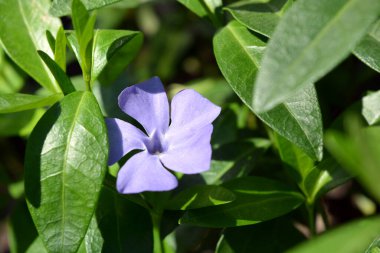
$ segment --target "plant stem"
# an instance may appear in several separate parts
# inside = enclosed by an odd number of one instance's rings
[[[316,234],[315,217],[315,209],[314,204],[306,204],[306,206],[308,214],[308,220],[310,232],[310,236],[311,238],[315,236]]]
[[[160,231],[160,227],[162,215],[162,211],[158,211],[158,212],[154,210],[150,210],[151,217],[152,221],[153,237],[153,244],[154,242],[153,248],[153,252],[156,253],[164,253],[164,249],[162,243]]]

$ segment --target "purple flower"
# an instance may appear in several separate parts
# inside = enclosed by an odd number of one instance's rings
[[[138,121],[144,128],[146,133],[126,122],[119,119],[106,118],[110,145],[109,165],[116,162],[131,150],[144,150],[131,157],[119,171],[117,179],[117,188],[120,193],[128,194],[146,191],[165,191],[173,189],[178,185],[176,177],[165,168],[186,174],[200,173],[209,169],[211,158],[211,149],[210,140],[213,129],[212,122],[220,113],[220,108],[193,90],[189,89],[184,90],[175,95],[171,103],[171,114],[169,119],[169,103],[163,86],[158,76],[141,83],[128,87],[121,92],[118,98],[119,107],[126,113]]]

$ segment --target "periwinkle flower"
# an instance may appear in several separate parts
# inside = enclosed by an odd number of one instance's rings
[[[127,114],[137,120],[145,128],[146,133],[127,122],[113,118],[106,118],[110,145],[109,165],[116,162],[126,154],[133,150],[143,150],[132,156],[121,168],[117,177],[117,190],[121,193],[128,194],[146,191],[166,191],[176,188],[178,183],[176,178],[168,169],[186,174],[200,173],[209,169],[211,158],[211,149],[210,140],[213,129],[212,123],[220,112],[220,107],[215,105],[195,91],[190,89],[183,90],[176,94],[171,102],[171,110],[169,119],[169,103],[163,86],[158,76],[141,83],[128,87],[121,92],[118,98],[119,107]]]

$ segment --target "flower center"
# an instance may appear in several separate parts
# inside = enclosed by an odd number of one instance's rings
[[[152,136],[151,135],[145,143],[145,144],[149,153],[153,155],[158,155],[167,151],[167,143],[164,138],[164,136],[156,131],[155,131]]]

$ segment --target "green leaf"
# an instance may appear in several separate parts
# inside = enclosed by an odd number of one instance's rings
[[[30,110],[13,113],[1,114],[0,117],[0,136],[28,136],[44,113],[46,111],[43,109],[39,109],[35,110]]]
[[[53,55],[45,35],[47,29],[55,35],[61,25],[60,20],[49,16],[48,12],[49,0],[31,1],[15,0],[13,1],[1,0],[0,5],[2,22],[0,22],[0,42],[7,53],[17,65],[32,77],[41,85],[53,92],[60,92],[59,88],[54,79],[53,76],[49,75],[49,71],[38,56],[37,50],[47,51],[49,55]]]
[[[351,173],[357,177],[362,186],[366,189],[375,197],[378,202],[380,202],[380,190],[378,186],[378,178],[380,178],[380,173],[378,166],[380,163],[380,149],[379,145],[380,139],[380,127],[378,126],[363,128],[362,129],[355,118],[348,118],[347,121],[346,128],[349,134],[342,134],[341,132],[333,131],[328,131],[326,135],[326,146],[339,163]]]
[[[93,61],[91,73],[91,80],[92,84],[99,76],[101,82],[110,84],[114,82],[119,75],[125,70],[127,66],[137,54],[142,45],[143,39],[142,33],[133,31],[121,30],[97,30],[94,35],[93,50],[92,54],[93,56]]]
[[[221,146],[213,151],[213,159],[211,162],[211,166],[209,170],[200,174],[203,180],[208,184],[220,184],[237,177],[241,177],[249,174],[256,164],[255,162],[270,146],[270,140],[257,138],[255,139],[243,140],[229,143]]]
[[[73,0],[53,0],[52,5],[51,3],[50,13],[53,15],[58,17],[61,16],[69,15],[71,13],[71,9]],[[95,9],[96,9],[118,2],[122,1],[120,0],[81,0],[83,4],[88,11]],[[127,0],[130,1],[132,0]]]
[[[73,0],[72,3],[72,21],[74,29],[76,33],[77,38],[81,38],[82,35],[85,29],[87,23],[89,19],[89,15],[87,10],[83,4],[81,0]]]
[[[292,176],[306,197],[308,204],[314,204],[318,197],[337,186],[342,184],[352,178],[352,177],[345,172],[331,157],[325,157],[321,162],[316,165],[314,163],[304,152],[282,137],[274,133],[273,138],[279,151],[281,159]]]
[[[380,91],[378,91],[370,94],[362,98],[362,114],[366,120],[369,125],[373,125],[379,123],[380,121]]]
[[[202,5],[202,0],[178,0],[178,2],[179,2],[185,6],[187,8],[200,17],[204,17],[207,16],[207,10],[205,9],[203,3]]]
[[[235,19],[248,28],[252,30],[265,36],[270,37],[278,23],[284,11],[294,0],[276,0],[263,3],[258,3],[258,1],[240,1],[231,5],[227,6],[225,9],[230,12]]]
[[[25,176],[25,190],[29,209],[40,236],[48,250],[52,252],[76,252],[84,237],[96,207],[106,169],[106,164],[108,157],[108,150],[107,131],[102,114],[94,96],[89,92],[74,92],[69,95],[49,109],[36,126],[29,138],[26,151]]]
[[[263,121],[276,132],[290,141],[299,147],[307,154],[314,159],[320,160],[323,155],[322,121],[316,93],[313,85],[310,85],[290,99],[286,102],[265,113],[258,113],[251,107],[253,84],[258,69],[260,65],[261,57],[265,48],[265,43],[253,35],[243,26],[234,20],[218,32],[214,38],[214,50],[216,59],[219,67],[223,75],[236,93],[245,104]]]
[[[149,213],[143,208],[134,204],[127,200],[120,194],[108,188],[103,188],[100,195],[98,207],[95,214],[95,218],[92,222],[87,233],[84,241],[86,247],[87,253],[108,252],[122,253],[127,252],[136,252],[147,253],[152,252],[152,248],[151,225]]]
[[[210,206],[214,206],[229,203],[235,199],[235,195],[230,191],[220,186],[206,185],[193,186],[195,187],[188,188],[180,192],[170,199],[165,209],[176,210],[186,210],[200,208]]]
[[[221,25],[219,14],[217,10],[219,8],[222,6],[222,0],[178,0],[178,2],[179,2],[185,6],[194,13],[200,17],[203,17],[208,16],[213,23],[217,26]]]
[[[41,58],[49,68],[51,72],[60,86],[62,91],[66,95],[71,93],[75,91],[75,89],[70,79],[65,73],[61,67],[44,52],[42,51],[38,51],[38,53]]]
[[[37,236],[38,236],[32,220],[28,211],[25,201],[20,202],[15,202],[12,208],[12,213],[7,223],[7,234],[9,241],[10,252],[17,253],[22,253],[26,251],[32,243]]]
[[[50,48],[52,51],[53,53],[55,50],[55,39],[54,37],[48,29],[46,32],[46,37],[49,44]]]
[[[270,41],[262,62],[262,66],[256,80],[251,103],[258,112],[266,111],[283,102],[303,88],[316,81],[328,72],[347,56],[364,35],[368,28],[377,17],[380,10],[380,1],[368,0],[318,0],[299,0],[285,13]],[[253,78],[250,82],[254,82]]]
[[[217,245],[216,253],[248,253],[257,252],[274,253],[283,252],[291,247],[304,240],[304,238],[300,232],[296,229],[288,217],[286,218],[281,218],[253,225],[233,228],[228,228],[223,231],[223,234]]]
[[[65,33],[62,27],[58,30],[55,44],[54,59],[55,61],[58,65],[63,71],[64,72],[66,72],[66,38]]]
[[[359,59],[373,69],[378,72],[380,72],[380,20],[378,20],[373,26],[370,30],[370,31],[361,41],[356,47],[353,52]]]
[[[365,252],[366,253],[379,253],[380,251],[380,239],[379,237],[375,239],[367,249]]]
[[[94,27],[96,20],[96,15],[94,14],[92,15],[91,15],[87,22],[82,34],[78,41],[79,43],[79,55],[81,60],[80,61],[84,79],[87,86],[89,86],[91,79],[92,57],[92,52],[94,33]]]
[[[21,111],[33,109],[46,106],[50,106],[62,98],[62,94],[60,93],[52,95],[45,96],[39,95],[33,95],[17,93],[18,94],[0,94],[0,113],[8,113]]]
[[[234,193],[236,197],[236,201],[222,205],[191,210],[187,211],[179,222],[198,226],[215,227],[229,227],[240,226],[258,223],[263,221],[272,219],[283,215],[293,210],[303,203],[303,196],[288,186],[276,181],[264,178],[256,177],[247,177],[231,181],[223,185]]]
[[[306,242],[291,250],[287,251],[287,253],[319,253],[323,252],[346,253],[351,253],[364,252],[374,239],[379,236],[380,226],[380,217],[372,217],[351,222],[333,230],[329,231],[314,239]]]
[[[24,77],[22,73],[13,65],[10,62],[5,56],[3,51],[1,47],[0,48],[0,93],[4,94],[5,93],[15,93],[19,91],[22,87],[24,83]]]
[[[27,253],[48,253],[48,252],[44,246],[44,245],[40,237],[37,237],[30,246],[26,252]]]

